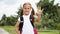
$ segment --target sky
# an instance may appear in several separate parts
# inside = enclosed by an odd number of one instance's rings
[[[20,6],[24,5],[23,4],[23,3],[28,2],[30,2],[31,3],[33,8],[34,8],[35,12],[37,11],[37,8],[35,3],[37,3],[41,0],[0,0],[0,20],[3,14],[6,14],[6,16],[15,15],[17,15],[17,11],[19,10]],[[55,4],[58,3],[59,3],[60,6],[60,0],[55,0]]]

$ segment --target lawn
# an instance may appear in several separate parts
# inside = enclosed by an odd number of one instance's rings
[[[11,34],[16,34],[16,31],[15,31],[13,26],[0,26],[0,28],[2,28],[9,32]],[[59,32],[38,32],[38,34],[59,34]]]
[[[39,34],[59,34],[59,32],[39,32]]]
[[[0,26],[2,28],[9,32],[11,34],[16,34],[16,32],[13,26]]]

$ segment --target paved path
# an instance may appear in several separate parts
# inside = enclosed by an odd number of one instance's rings
[[[10,34],[8,32],[1,28],[0,29],[0,34]]]

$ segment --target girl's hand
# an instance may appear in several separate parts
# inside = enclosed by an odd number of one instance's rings
[[[43,10],[42,8],[42,11],[40,6],[37,11],[37,14],[40,15],[42,14]]]

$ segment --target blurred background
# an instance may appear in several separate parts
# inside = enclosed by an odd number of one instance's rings
[[[30,1],[33,5],[32,5],[36,13],[37,7],[41,7],[41,9],[45,9],[43,10],[43,13],[40,19],[40,21],[39,24],[36,23],[35,26],[36,26],[38,33],[38,34],[60,34],[60,0],[30,0]],[[21,14],[19,13],[21,11],[21,7],[24,2],[27,1],[29,2],[29,0],[0,0],[0,28],[1,28],[7,31],[7,32],[9,32],[10,34],[16,34],[16,31],[14,30],[14,26],[16,24],[17,20],[18,20],[19,14]],[[33,2],[32,1],[33,1]],[[1,30],[0,30],[1,31]],[[1,32],[0,33],[1,33]]]

